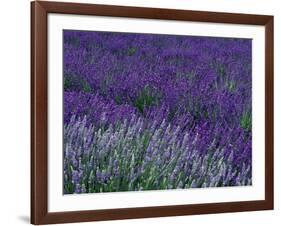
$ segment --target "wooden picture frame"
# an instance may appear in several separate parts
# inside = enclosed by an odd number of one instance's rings
[[[167,9],[133,7],[101,5],[70,3],[37,1],[31,3],[31,224],[44,224],[78,222],[124,219],[172,216],[215,213],[221,213],[243,211],[268,210],[273,209],[273,98],[273,16],[224,13],[196,11]],[[265,27],[265,121],[265,200],[197,204],[148,207],[126,208],[115,209],[59,212],[49,212],[48,209],[48,70],[47,42],[48,38],[48,13],[72,14],[79,15],[133,18],[139,18],[184,21],[219,23],[250,25],[261,25]]]

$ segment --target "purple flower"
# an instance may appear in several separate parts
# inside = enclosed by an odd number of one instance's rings
[[[79,31],[63,30],[63,52],[64,66],[63,70],[64,92],[64,193],[112,192],[117,191],[128,191],[229,186],[243,186],[252,184],[252,41],[248,39],[142,34]]]

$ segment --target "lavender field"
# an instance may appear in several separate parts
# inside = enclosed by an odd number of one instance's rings
[[[64,54],[64,154],[64,194],[129,191],[235,186],[252,185],[252,99],[251,95],[252,67],[252,40],[242,39],[186,36],[79,31],[63,30]]]

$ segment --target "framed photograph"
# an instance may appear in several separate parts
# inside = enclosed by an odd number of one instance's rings
[[[36,1],[31,3],[31,224],[44,224],[169,216],[273,209],[273,16],[224,13],[167,9]]]

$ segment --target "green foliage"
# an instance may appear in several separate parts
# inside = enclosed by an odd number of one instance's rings
[[[122,98],[121,97],[117,95],[116,97],[115,95],[115,102],[120,105],[122,102]]]
[[[225,77],[226,76],[226,72],[225,67],[223,64],[221,64],[217,67],[219,68],[217,69],[220,76]]]
[[[127,52],[129,56],[133,56],[137,51],[137,48],[135,47],[130,47]]]
[[[81,80],[78,76],[71,74],[65,74],[63,79],[64,81],[64,90],[74,90],[76,88],[81,88]]]
[[[91,86],[90,85],[86,80],[79,77],[80,76],[70,75],[68,74],[64,76],[64,90],[70,90],[81,89],[85,92],[91,92],[92,90]]]
[[[152,91],[152,89],[147,86],[146,85],[142,91],[141,91],[139,95],[135,101],[135,105],[141,113],[144,113],[145,108],[147,108],[154,105],[157,105],[159,102],[160,97]]]
[[[232,92],[236,89],[236,85],[234,81],[232,80],[228,82],[227,81],[227,86],[229,91]]]
[[[72,77],[66,76],[64,76],[64,90],[68,90],[72,88],[73,86],[73,82],[71,78]]]
[[[83,87],[83,91],[86,92],[91,92],[92,90],[92,89],[89,83],[85,80],[83,80],[82,83]]]
[[[250,111],[247,111],[243,113],[241,120],[241,127],[247,131],[250,131],[252,127],[252,115]]]

